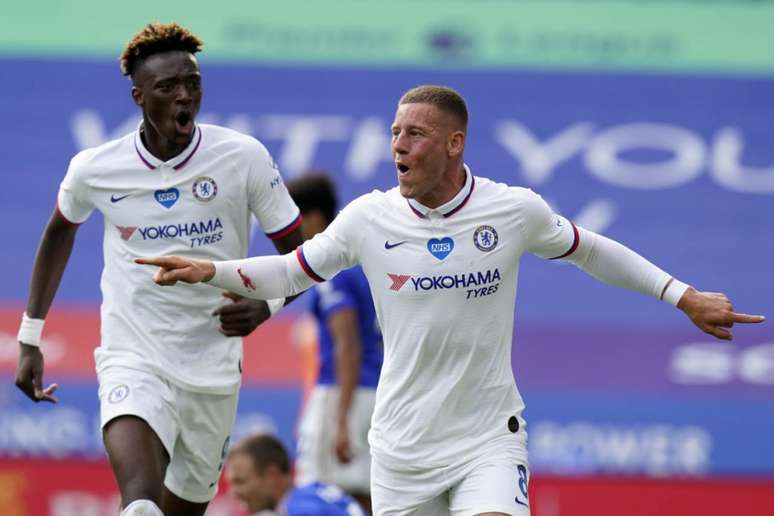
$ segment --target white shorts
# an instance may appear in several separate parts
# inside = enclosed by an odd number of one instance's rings
[[[335,453],[335,444],[339,396],[337,386],[317,385],[312,391],[303,412],[298,432],[299,436],[298,443],[295,480],[297,485],[303,485],[318,481],[337,485],[349,493],[366,494],[370,493],[370,482],[371,460],[368,442],[368,434],[375,401],[375,389],[359,387],[354,391],[349,418],[350,441],[353,457],[351,462],[344,464],[339,462]]]
[[[397,471],[384,466],[375,458],[372,467],[372,493],[373,513],[382,516],[469,516],[489,512],[496,512],[516,516],[529,516],[528,486],[529,474],[525,441],[508,435],[499,442],[482,449],[480,457],[463,464],[427,470]]]
[[[208,502],[215,496],[236,412],[238,392],[231,394],[214,394],[193,392],[182,389],[153,373],[126,368],[111,366],[98,373],[101,428],[117,416],[132,415],[145,420],[160,439],[169,455],[170,460],[163,483],[172,493],[185,500],[196,503]]]

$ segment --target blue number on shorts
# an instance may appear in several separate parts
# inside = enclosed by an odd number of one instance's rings
[[[528,475],[526,466],[522,465],[518,465],[519,483],[518,481],[519,488],[524,497],[528,500]]]

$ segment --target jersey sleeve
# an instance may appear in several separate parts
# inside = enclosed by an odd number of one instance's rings
[[[299,210],[291,198],[277,166],[269,152],[260,142],[253,140],[249,150],[251,154],[248,169],[248,201],[250,210],[255,216],[264,233],[271,239],[281,238],[300,226],[301,219]]]
[[[573,223],[564,217],[555,213],[544,200],[541,196],[530,190],[523,190],[521,217],[520,222],[525,236],[526,250],[547,259],[555,259],[564,258],[570,255],[576,250],[579,243],[579,232]]]
[[[95,207],[91,198],[91,190],[88,185],[86,179],[86,168],[83,162],[84,158],[83,154],[78,154],[71,161],[69,165],[68,170],[60,186],[57,197],[57,203],[58,209],[62,216],[69,221],[75,224],[80,224],[86,221]]]
[[[367,216],[368,210],[367,195],[357,199],[344,208],[325,230],[306,242],[296,250],[296,254],[304,272],[314,280],[320,282],[333,277],[340,271],[359,264],[360,248],[365,229],[369,224]]]

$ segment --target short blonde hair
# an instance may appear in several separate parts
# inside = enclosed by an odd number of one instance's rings
[[[399,105],[414,103],[421,103],[430,104],[436,107],[442,111],[452,115],[458,119],[462,126],[462,130],[466,130],[468,121],[468,113],[466,103],[462,95],[451,88],[445,86],[435,85],[421,85],[407,91],[400,99]]]

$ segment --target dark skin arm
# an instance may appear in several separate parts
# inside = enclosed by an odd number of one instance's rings
[[[73,247],[75,236],[79,226],[69,222],[55,209],[51,216],[42,236],[37,252],[34,264],[26,313],[31,318],[43,319],[47,314],[55,295]],[[43,388],[44,358],[39,348],[20,342],[20,350],[15,383],[17,387],[35,402],[44,401],[55,403],[57,401],[53,394],[58,387],[56,383]]]
[[[349,463],[352,459],[351,441],[349,431],[349,413],[354,393],[359,381],[361,360],[361,345],[357,315],[355,309],[342,309],[328,317],[327,325],[334,342],[336,377],[339,390],[339,398],[337,418],[337,430],[335,442],[335,452],[339,461],[343,463]]]
[[[219,316],[221,333],[229,337],[240,336],[247,336],[271,316],[266,301],[244,298],[232,292],[224,292],[223,296],[235,302],[214,310],[213,315]],[[280,254],[285,254],[294,250],[304,242],[299,228],[290,233],[273,241],[275,247]],[[291,302],[296,296],[286,298],[285,304]]]

